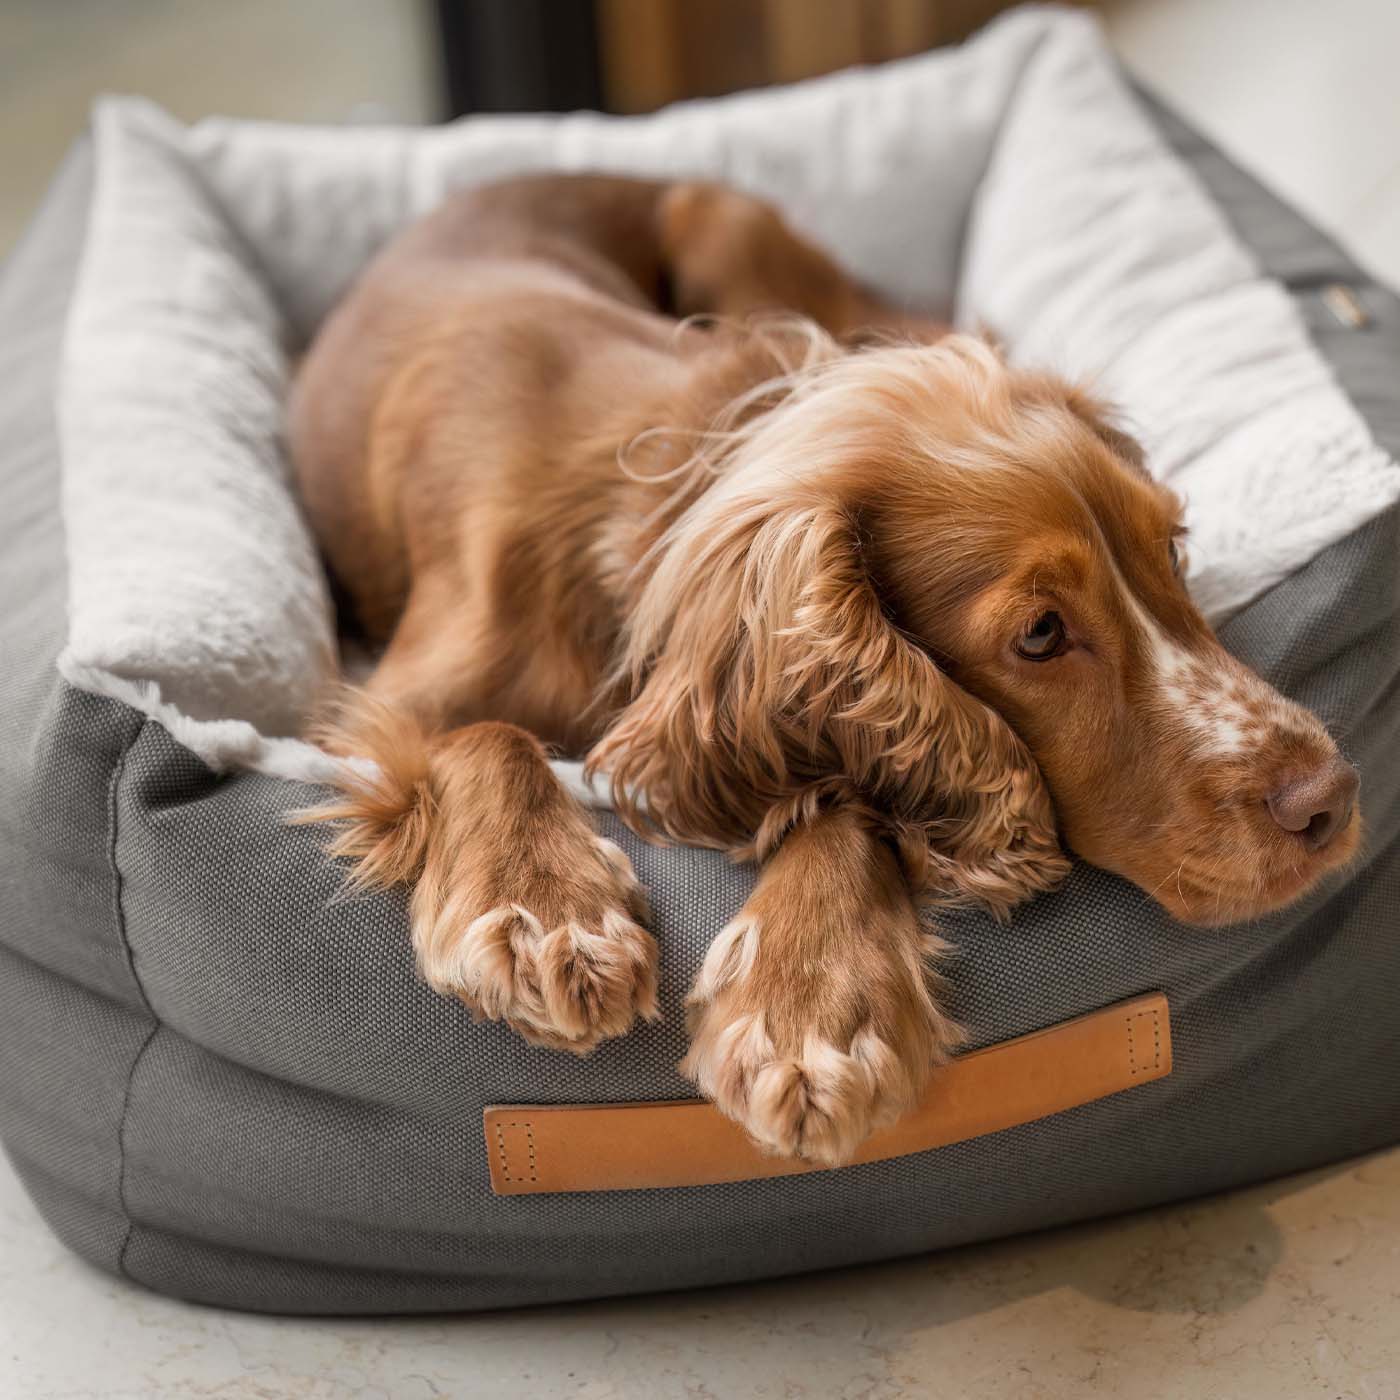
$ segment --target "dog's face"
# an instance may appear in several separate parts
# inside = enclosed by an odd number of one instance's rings
[[[1057,379],[1014,372],[982,342],[955,336],[932,347],[882,349],[837,359],[796,383],[789,396],[727,450],[720,479],[672,529],[635,614],[631,655],[641,690],[599,749],[624,786],[641,792],[670,833],[690,839],[761,829],[789,795],[843,780],[893,818],[905,849],[926,851],[930,886],[1004,910],[1063,874],[1057,831],[1081,857],[1133,880],[1179,919],[1208,925],[1249,918],[1286,903],[1353,854],[1359,839],[1355,775],[1315,717],[1281,696],[1223,650],[1183,586],[1180,502],[1148,476],[1134,442],[1106,425],[1093,401]]]
[[[1084,397],[1050,380],[1007,375],[1015,415],[1029,420],[1015,448],[980,489],[940,491],[922,597],[905,566],[905,621],[956,680],[1002,715],[1027,745],[1050,788],[1062,834],[1075,853],[1138,884],[1178,918],[1196,924],[1226,924],[1283,906],[1353,855],[1359,842],[1358,777],[1315,716],[1279,694],[1224,650],[1186,592],[1181,502],[1147,475],[1138,445],[1110,428]],[[939,535],[955,540],[965,564],[951,575],[938,559]]]

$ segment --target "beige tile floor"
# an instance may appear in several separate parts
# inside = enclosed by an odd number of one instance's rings
[[[0,1160],[0,1400],[306,1400],[530,1397],[534,1400],[744,1400],[891,1400],[904,1396],[959,1400],[1400,1400],[1400,1150],[1220,1198],[894,1265],[750,1287],[485,1317],[360,1322],[265,1319],[187,1307],[119,1284],[71,1259],[43,1228],[6,1165]],[[418,0],[0,0],[0,250],[18,230],[96,90],[145,91],[187,118],[209,111],[337,121],[373,113],[414,121],[434,114],[436,82]],[[1400,86],[1394,79],[1400,3],[1374,0],[1110,0],[1109,27],[1130,65],[1279,190],[1343,237],[1366,263],[1400,285]]]

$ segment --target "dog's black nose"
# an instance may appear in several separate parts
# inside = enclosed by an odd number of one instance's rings
[[[1351,765],[1339,757],[1323,768],[1287,783],[1266,799],[1267,808],[1277,824],[1286,831],[1297,834],[1310,850],[1323,850],[1348,824],[1353,812],[1359,787],[1359,775]]]

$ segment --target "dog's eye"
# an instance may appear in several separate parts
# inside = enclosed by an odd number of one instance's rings
[[[1181,554],[1176,541],[1173,539],[1169,541],[1169,558],[1171,567],[1174,575],[1180,576],[1181,572],[1182,564]]]
[[[1059,653],[1065,643],[1065,630],[1063,622],[1057,611],[1047,611],[1039,616],[1025,633],[1016,641],[1015,648],[1022,657],[1035,661],[1045,661]]]

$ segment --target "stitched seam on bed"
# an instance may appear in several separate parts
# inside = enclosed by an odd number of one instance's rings
[[[124,882],[117,858],[119,795],[129,752],[144,731],[147,720],[143,718],[123,747],[113,767],[108,788],[108,819],[109,833],[108,858],[113,880],[113,912],[114,926],[134,985],[151,1021],[151,1026],[132,1059],[127,1072],[117,1126],[118,1171],[117,1176],[117,1205],[126,1223],[116,1260],[117,1273],[129,1279],[133,1276],[127,1270],[126,1257],[134,1230],[134,1223],[127,1201],[128,1171],[126,1136],[134,1079],[138,1068],[160,1027],[136,968],[134,954],[128,937],[123,899]]]

